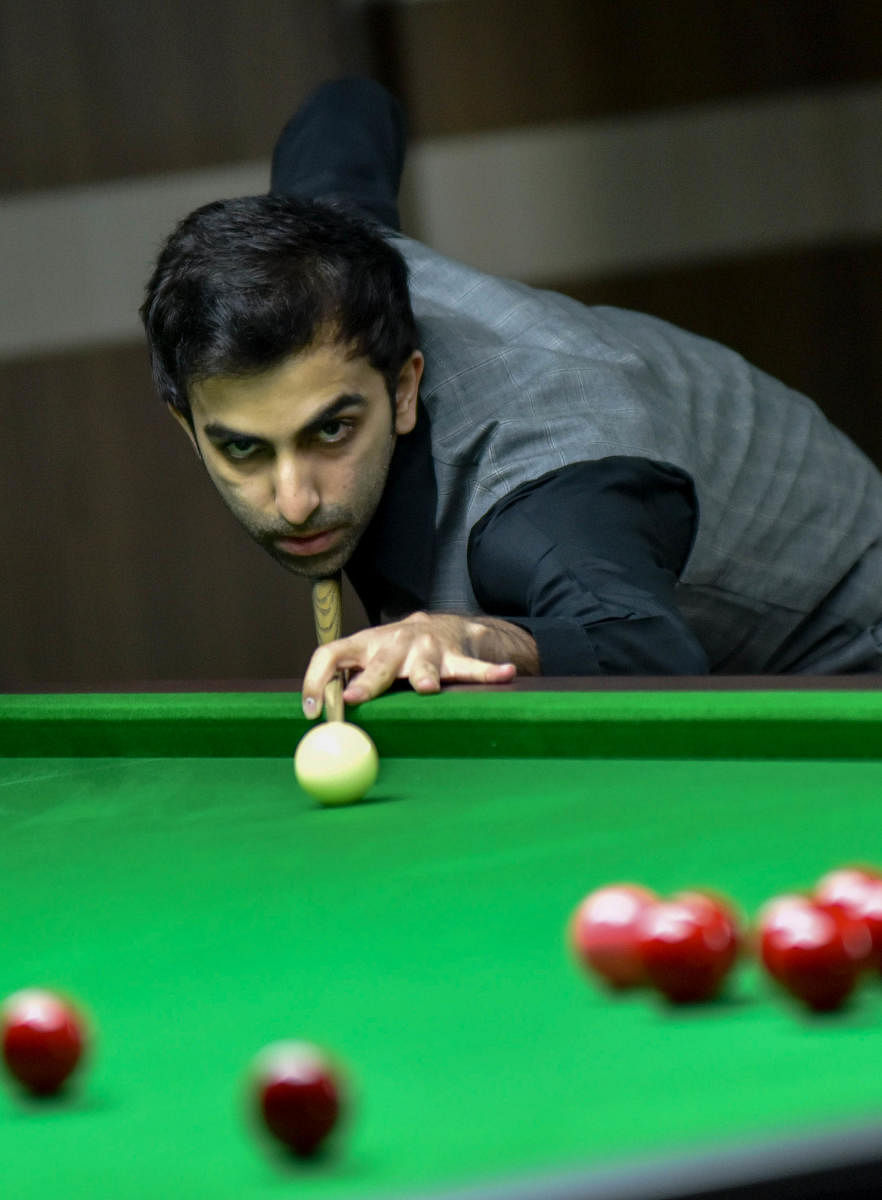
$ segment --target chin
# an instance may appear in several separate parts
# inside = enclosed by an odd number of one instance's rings
[[[303,558],[282,554],[275,549],[265,547],[272,558],[287,571],[299,577],[312,581],[329,577],[341,571],[351,554],[351,549],[347,546],[345,550],[338,547],[331,553]]]

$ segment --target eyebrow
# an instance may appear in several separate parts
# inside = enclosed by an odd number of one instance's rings
[[[317,432],[324,424],[333,419],[341,412],[348,409],[366,407],[367,401],[363,395],[355,393],[342,395],[325,407],[299,431],[298,436],[309,436]],[[215,442],[244,440],[258,442],[265,440],[258,436],[233,429],[220,422],[213,421],[205,425],[202,430],[208,438]]]

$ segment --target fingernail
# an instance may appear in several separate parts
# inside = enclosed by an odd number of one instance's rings
[[[344,696],[346,701],[350,703],[360,703],[364,701],[365,697],[365,692],[355,684],[346,689]]]
[[[305,717],[311,718],[315,716],[317,712],[317,704],[315,698],[311,696],[303,698],[302,706]]]

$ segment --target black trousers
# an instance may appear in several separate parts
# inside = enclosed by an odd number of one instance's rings
[[[406,147],[406,131],[403,111],[396,99],[379,84],[371,79],[351,78],[325,83],[312,93],[285,126],[273,150],[270,192],[289,194],[305,199],[329,201],[360,212],[391,229],[400,230],[398,192]]]

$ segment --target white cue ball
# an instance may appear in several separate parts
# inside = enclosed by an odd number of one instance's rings
[[[338,721],[325,721],[309,730],[300,741],[294,756],[294,769],[296,778],[303,790],[325,805],[342,805],[356,802],[361,799],[377,779],[379,764],[377,750],[369,736],[359,727],[351,723]]]

